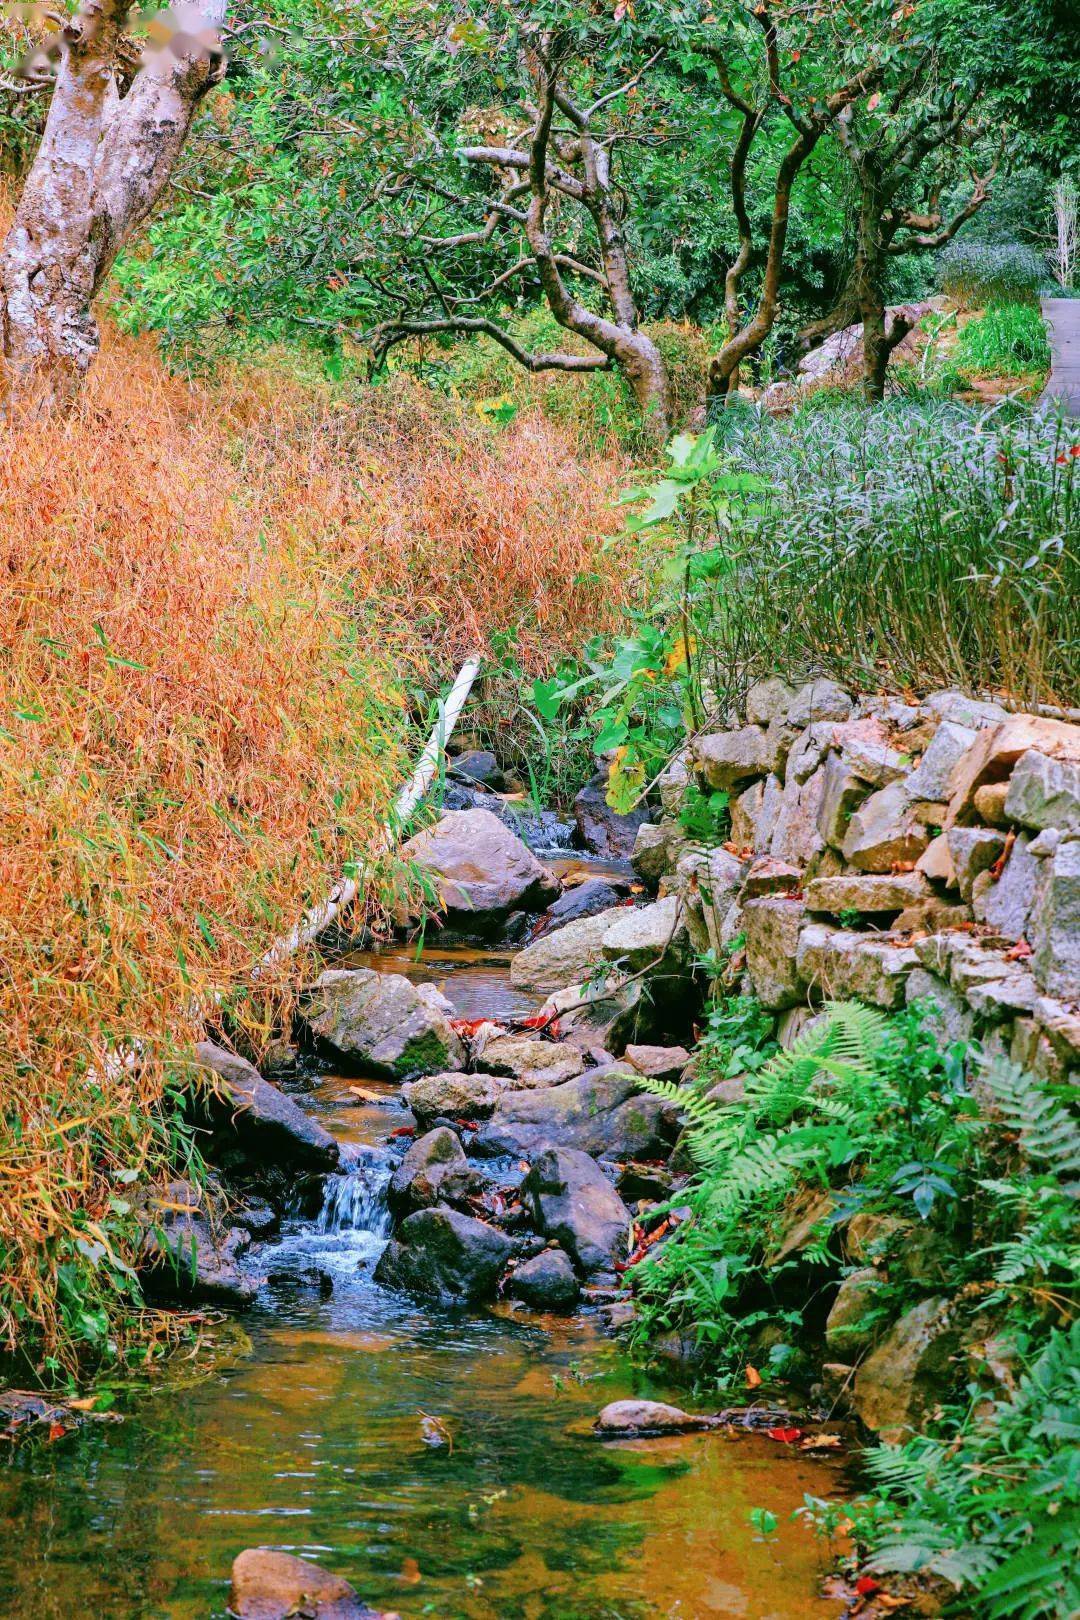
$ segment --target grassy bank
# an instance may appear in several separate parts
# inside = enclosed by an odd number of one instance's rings
[[[27,1353],[38,1373],[53,1377],[88,1356],[141,1355],[155,1332],[132,1275],[132,1186],[183,1164],[190,1147],[175,1118],[176,1061],[195,1035],[195,1007],[217,992],[256,1053],[291,983],[251,988],[251,964],[373,835],[408,759],[416,719],[466,648],[512,638],[515,663],[537,674],[576,640],[581,623],[610,625],[633,585],[604,547],[613,461],[581,456],[559,425],[526,410],[505,430],[403,378],[377,390],[332,391],[272,364],[195,385],[168,378],[148,346],[112,339],[72,419],[11,434],[4,447],[0,590],[0,847],[0,1021],[0,1346]]]

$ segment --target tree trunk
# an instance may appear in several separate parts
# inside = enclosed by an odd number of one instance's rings
[[[626,377],[634,393],[649,439],[661,445],[666,442],[671,430],[671,407],[669,383],[665,363],[655,344],[645,333],[638,330],[621,336],[615,347],[615,362]]]
[[[92,303],[123,244],[148,215],[170,176],[202,97],[221,77],[224,62],[216,27],[223,19],[228,0],[201,0],[202,20],[178,24],[170,41],[148,53],[125,96],[119,89],[119,50],[131,0],[83,0],[76,14],[61,27],[59,67],[44,133],[0,257],[0,329],[4,409],[50,412],[70,406],[100,344]]]

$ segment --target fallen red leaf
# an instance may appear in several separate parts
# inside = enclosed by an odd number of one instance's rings
[[[791,1444],[803,1437],[801,1429],[794,1427],[775,1427],[764,1431],[770,1439],[787,1444]]]
[[[55,1421],[50,1424],[48,1431],[48,1441],[53,1442],[63,1438],[67,1431],[64,1424],[59,1421]]]
[[[861,1596],[869,1595],[877,1592],[881,1590],[880,1584],[869,1575],[859,1576],[855,1583],[855,1590]]]
[[[413,1125],[403,1125],[394,1129],[390,1134],[391,1138],[413,1137],[416,1133],[416,1127]]]

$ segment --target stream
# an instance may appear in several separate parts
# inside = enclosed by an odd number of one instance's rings
[[[318,1215],[287,1220],[277,1238],[253,1251],[253,1265],[268,1278],[245,1321],[254,1354],[185,1389],[164,1389],[129,1403],[123,1423],[91,1424],[63,1444],[27,1446],[0,1465],[0,1615],[15,1620],[224,1620],[231,1561],[244,1547],[266,1545],[306,1555],[347,1576],[370,1604],[413,1617],[459,1620],[793,1620],[837,1616],[841,1607],[816,1595],[827,1552],[791,1514],[805,1496],[843,1493],[841,1465],[799,1454],[760,1435],[699,1435],[599,1444],[587,1430],[604,1403],[634,1394],[685,1403],[688,1395],[635,1368],[589,1310],[569,1319],[539,1316],[508,1305],[472,1313],[423,1306],[376,1286],[371,1274],[389,1231],[384,1192],[395,1160],[386,1138],[408,1117],[390,1085],[324,1076],[304,1100],[343,1144],[343,1172],[329,1179]],[[384,953],[370,964],[438,982],[464,1018],[523,1011],[508,982],[508,957],[434,948],[421,960]],[[749,1523],[754,1507],[768,1507],[782,1521],[777,1535],[764,1539]]]

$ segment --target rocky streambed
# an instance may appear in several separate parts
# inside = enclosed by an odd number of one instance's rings
[[[314,985],[304,1004],[301,1053],[278,1052],[277,1085],[222,1048],[199,1049],[219,1088],[205,1120],[219,1187],[201,1199],[180,1182],[148,1209],[147,1274],[163,1295],[243,1307],[253,1353],[191,1389],[120,1401],[123,1422],[89,1425],[61,1445],[22,1446],[0,1474],[0,1508],[11,1531],[0,1554],[0,1610],[50,1620],[82,1613],[132,1620],[153,1617],[400,1614],[463,1620],[610,1620],[617,1617],[839,1614],[842,1604],[819,1597],[828,1555],[801,1523],[787,1522],[782,1538],[761,1536],[749,1516],[762,1506],[786,1522],[805,1496],[842,1492],[839,1463],[745,1429],[595,1434],[600,1410],[630,1398],[687,1402],[687,1395],[643,1375],[610,1333],[635,1215],[672,1188],[666,1161],[678,1129],[672,1109],[639,1090],[641,1072],[678,1073],[688,1054],[658,1040],[679,1012],[658,999],[653,1044],[634,1043],[616,1060],[603,1041],[622,1047],[635,959],[675,952],[684,993],[686,958],[666,915],[633,892],[628,868],[562,863],[558,882],[532,875],[533,855],[513,848],[519,879],[536,885],[523,921],[503,902],[487,907],[480,929],[499,935],[490,948],[439,942],[418,958],[399,947],[343,961]],[[583,962],[610,961],[610,999],[559,1011]]]

